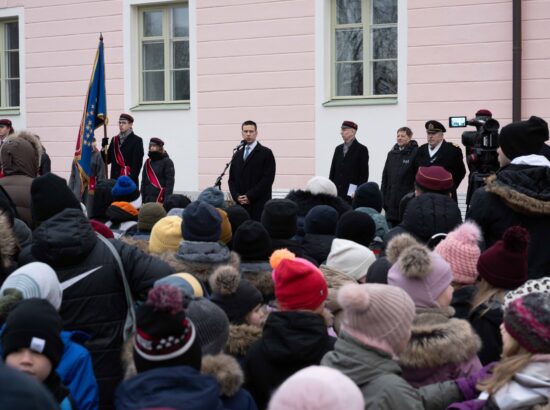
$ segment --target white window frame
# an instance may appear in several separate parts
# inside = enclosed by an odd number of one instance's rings
[[[20,109],[22,96],[21,95],[21,43],[20,32],[19,27],[20,23],[18,17],[12,17],[10,18],[0,19],[0,110],[16,110]],[[6,23],[18,23],[18,29],[17,31],[19,47],[18,49],[6,49]],[[14,51],[18,51],[19,77],[7,77],[8,68],[6,54]],[[8,102],[9,98],[7,82],[16,79],[19,81],[19,105],[9,105]]]

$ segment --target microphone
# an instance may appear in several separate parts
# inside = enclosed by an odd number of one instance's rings
[[[234,148],[234,150],[238,150],[245,145],[246,145],[246,141],[245,140],[241,140],[239,144]]]

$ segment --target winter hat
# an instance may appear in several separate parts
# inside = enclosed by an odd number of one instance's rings
[[[197,337],[202,351],[202,355],[217,355],[223,352],[229,338],[229,321],[225,312],[213,302],[206,298],[202,297],[192,299],[189,304],[186,311],[187,315],[194,325],[197,333]]]
[[[104,224],[98,221],[91,219],[89,222],[93,230],[97,233],[108,239],[114,239],[114,235],[110,228]]]
[[[167,212],[167,216],[177,216],[181,218],[183,218],[183,216],[184,208],[172,208]]]
[[[116,181],[112,179],[105,180],[101,180],[97,181],[93,197],[92,205],[88,207],[88,217],[91,219],[101,219],[106,217],[106,211],[113,201],[112,194],[112,189],[116,183]]]
[[[182,222],[181,227],[184,239],[188,241],[209,242],[216,242],[220,239],[222,218],[216,210],[216,208],[206,202],[200,201],[194,201],[184,209],[184,219]]]
[[[128,176],[123,175],[118,178],[115,185],[112,189],[111,193],[114,201],[132,202],[140,197],[140,192],[135,182]]]
[[[376,346],[377,343],[387,344],[397,356],[402,351],[410,337],[412,323],[415,316],[415,305],[408,293],[397,287],[380,284],[348,284],[339,289],[337,296],[338,301],[344,312],[343,330],[367,344]]]
[[[294,236],[297,230],[297,221],[298,207],[296,203],[288,199],[273,199],[266,202],[261,217],[261,222],[268,232],[271,238],[278,239],[288,239]]]
[[[550,295],[542,293],[533,293],[524,296],[512,302],[507,308],[504,313],[504,325],[508,333],[523,347],[528,351],[534,354],[550,354]]]
[[[224,310],[231,323],[238,324],[244,323],[246,315],[263,302],[262,295],[258,289],[245,279],[241,279],[240,273],[234,267],[229,265],[217,267],[209,279],[210,286],[212,290],[211,301]]]
[[[138,230],[141,231],[150,232],[157,221],[166,216],[166,212],[163,207],[162,204],[154,202],[143,204],[139,211],[138,218]]]
[[[338,212],[333,207],[326,205],[317,205],[310,209],[308,213],[306,214],[304,227],[305,233],[327,235],[333,235],[335,234],[339,216]]]
[[[179,208],[183,209],[192,202],[191,201],[187,196],[180,194],[172,194],[164,201],[163,206],[167,212],[174,208]]]
[[[454,186],[454,182],[451,173],[441,166],[432,166],[428,167],[419,167],[416,174],[415,179],[416,184],[424,191],[441,192],[449,192]]]
[[[281,308],[287,310],[316,310],[326,299],[328,295],[328,290],[326,281],[321,271],[310,262],[304,259],[292,257],[295,256],[286,250],[282,250],[275,251],[270,260],[273,269],[272,276],[274,282],[275,292],[275,296],[278,301]],[[278,253],[286,254],[286,259],[277,257]]]
[[[48,173],[33,179],[31,186],[31,212],[34,221],[39,223],[48,219],[67,208],[81,209],[80,203],[67,185],[66,181],[62,178],[52,173]]]
[[[269,404],[268,410],[332,410],[336,409],[355,410],[364,410],[364,400],[361,392],[351,379],[339,371],[326,366],[310,366],[295,373],[282,384],[273,395]]]
[[[154,253],[160,253],[168,251],[177,251],[180,243],[183,239],[181,230],[182,218],[175,216],[168,216],[161,219],[153,226],[149,240],[149,252]]]
[[[434,251],[446,260],[451,267],[453,274],[453,282],[467,285],[472,284],[476,281],[478,275],[477,268],[477,262],[481,253],[478,243],[481,239],[481,233],[479,228],[474,222],[465,222],[451,232],[435,247]]]
[[[216,208],[220,208],[225,209],[225,197],[223,192],[219,189],[212,187],[208,187],[199,194],[197,201],[202,201],[207,203],[211,205]]]
[[[369,249],[352,241],[337,238],[333,240],[330,252],[327,258],[326,265],[348,275],[357,281],[365,277],[370,266],[375,262],[376,258],[373,252]]]
[[[113,221],[129,221],[127,220],[137,221],[139,213],[138,209],[129,202],[123,201],[114,201],[111,205],[106,211],[106,215]]]
[[[0,289],[0,295],[4,296],[9,289],[14,289],[21,292],[23,299],[37,298],[47,300],[57,311],[60,309],[62,300],[62,289],[58,278],[55,271],[47,264],[40,262],[33,262],[22,266],[10,274],[3,283]]]
[[[246,209],[239,205],[234,205],[225,209],[232,228],[232,232],[235,233],[240,226],[242,224],[246,221],[251,219],[249,214]]]
[[[143,305],[139,306],[136,312],[136,333],[134,343],[134,359],[137,371],[142,372],[159,367],[178,366],[190,366],[200,371],[201,365],[201,350],[193,323],[185,316],[183,292],[169,285],[161,285],[153,288],[149,291],[147,300]]]
[[[308,191],[315,195],[320,194],[324,194],[336,197],[337,195],[337,189],[335,184],[329,179],[325,177],[321,176],[315,176],[308,181],[306,187],[306,191]]]
[[[241,260],[245,262],[250,261],[268,261],[272,248],[271,239],[268,232],[262,224],[256,221],[248,220],[243,223],[236,231],[233,240],[233,251],[237,252],[241,257]]]
[[[436,253],[432,252],[425,246],[420,244],[411,236],[407,234],[402,234],[395,237],[389,242],[387,250],[388,260],[396,260],[388,273],[388,284],[399,287],[407,292],[413,300],[417,308],[428,308],[439,307],[437,299],[449,286],[453,281],[452,271],[448,263]]]
[[[353,241],[368,248],[374,238],[376,228],[374,220],[366,213],[353,210],[355,211],[349,211],[341,216],[338,222],[336,232],[336,237]]]
[[[541,293],[550,294],[550,277],[544,277],[542,278],[529,280],[518,288],[512,291],[506,293],[504,300],[504,307],[506,308],[510,303],[519,298],[531,293]]]
[[[163,147],[164,145],[164,141],[162,139],[155,137],[154,137],[150,139],[149,145],[156,145],[160,147]]]
[[[360,185],[356,190],[353,198],[352,205],[353,209],[361,207],[369,207],[374,209],[378,212],[382,212],[382,194],[379,187],[377,183],[373,182],[367,182]]]
[[[221,218],[221,231],[220,238],[219,240],[225,244],[228,244],[232,239],[232,228],[227,214],[223,209],[217,208],[216,209],[219,214]]]
[[[3,347],[4,348],[3,355],[4,360],[11,353],[23,348],[27,348],[44,355],[49,359],[52,365],[52,369],[56,368],[60,361],[64,351],[64,346],[61,339],[62,323],[61,317],[54,307],[47,301],[43,299],[32,298],[20,302],[8,315],[2,337]]]
[[[515,289],[527,281],[528,277],[528,252],[529,234],[526,229],[519,226],[512,226],[505,231],[502,238],[481,254],[477,263],[477,268],[480,276],[491,285],[494,287],[504,289]]]
[[[175,273],[167,276],[155,281],[154,286],[165,285],[170,285],[177,288],[190,298],[197,297],[203,297],[207,294],[205,289],[201,282],[197,278],[191,274],[182,272],[183,273]]]
[[[499,146],[506,156],[511,160],[517,157],[533,154],[539,154],[545,141],[549,139],[549,132],[547,122],[541,118],[536,116],[531,116],[528,120],[515,122],[507,125],[501,129],[499,137]]]

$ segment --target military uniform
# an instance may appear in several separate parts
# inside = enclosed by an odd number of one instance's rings
[[[443,140],[440,146],[436,153],[430,156],[429,143],[423,144],[418,150],[415,160],[415,170],[422,166],[428,167],[435,165],[441,166],[451,173],[454,181],[454,188],[452,192],[453,199],[457,200],[456,190],[466,175],[466,170],[463,159],[462,149],[457,145]],[[431,120],[425,123],[426,132],[446,132],[445,127],[437,121]]]

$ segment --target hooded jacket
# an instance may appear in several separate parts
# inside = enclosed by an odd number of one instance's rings
[[[408,410],[443,410],[448,405],[462,399],[462,395],[454,382],[447,382],[435,384],[416,389],[406,382],[401,376],[401,369],[398,363],[392,359],[389,354],[361,343],[344,332],[339,337],[335,345],[334,351],[327,353],[321,362],[322,366],[328,366],[340,371],[347,376],[361,389],[365,402],[365,410],[391,409]]]
[[[326,301],[326,307],[334,317],[333,320],[335,329],[338,334],[339,332],[343,318],[343,311],[337,299],[337,293],[341,287],[347,284],[355,284],[358,282],[350,276],[342,272],[325,265],[321,265],[320,269],[327,283],[328,291],[328,295]]]
[[[150,163],[153,170],[158,179],[161,186],[165,188],[165,199],[173,193],[175,178],[175,173],[174,164],[167,152],[163,152],[161,158],[155,160],[151,159]],[[143,200],[143,203],[152,202],[156,202],[160,191],[151,182],[148,177],[146,163],[144,163],[142,171],[141,189],[140,189]]]
[[[0,232],[2,233],[0,236],[0,281],[3,282],[8,275],[14,269],[16,256],[20,249],[14,230],[11,226],[10,219],[6,212],[0,212]]]
[[[317,265],[323,264],[326,260],[330,252],[333,240],[335,239],[335,235],[317,234],[310,233],[306,233],[302,241],[302,246],[304,250],[304,254],[310,259],[313,259]]]
[[[487,247],[491,246],[502,237],[505,230],[510,226],[519,225],[527,229],[531,238],[528,251],[528,273],[530,280],[548,275],[550,271],[550,254],[547,250],[548,234],[550,230],[550,161],[541,156],[535,155],[515,158],[511,164],[500,169],[497,174],[487,178],[485,186],[475,191],[466,217],[475,221],[481,228]]]
[[[39,261],[49,264],[56,272],[61,283],[72,279],[75,283],[64,290],[60,312],[65,330],[80,330],[88,333],[91,338],[86,344],[92,356],[95,374],[99,385],[101,406],[112,403],[115,386],[123,378],[120,357],[127,306],[124,290],[117,263],[109,248],[98,239],[81,210],[75,209],[66,209],[43,222],[34,232],[32,244],[22,251],[19,258],[20,264]],[[121,258],[127,279],[135,300],[142,300],[155,281],[172,273],[172,269],[161,261],[143,253],[136,248],[115,240],[113,244]]]

